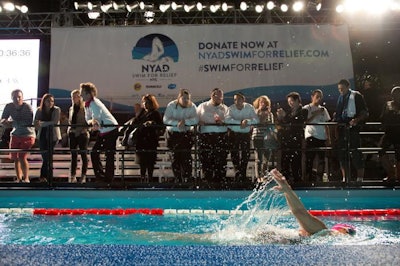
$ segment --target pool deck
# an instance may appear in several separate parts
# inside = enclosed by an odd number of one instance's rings
[[[353,246],[299,245],[289,246],[279,245],[257,246],[151,246],[129,245],[35,245],[31,246],[13,245],[1,245],[0,250],[0,257],[1,265],[133,265],[253,265],[400,265],[400,245],[361,245]]]

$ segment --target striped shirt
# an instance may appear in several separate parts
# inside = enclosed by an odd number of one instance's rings
[[[30,137],[35,137],[35,130],[32,125],[33,117],[33,112],[32,107],[28,104],[24,102],[21,106],[17,106],[13,103],[8,103],[5,107],[1,119],[5,119],[12,118],[12,125],[13,129],[11,132],[11,136]]]

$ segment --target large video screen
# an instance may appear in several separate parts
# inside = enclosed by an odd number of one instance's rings
[[[38,94],[39,55],[40,41],[39,39],[2,39],[0,42],[0,116],[2,113],[5,105],[11,101],[11,92],[16,89],[21,89],[23,92],[25,101],[32,105],[33,110],[36,110],[37,103],[36,99]]]

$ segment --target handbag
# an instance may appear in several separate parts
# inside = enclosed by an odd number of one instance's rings
[[[137,138],[137,130],[138,128],[137,127],[133,129],[129,134],[127,142],[128,146],[128,147],[132,147],[136,146]]]

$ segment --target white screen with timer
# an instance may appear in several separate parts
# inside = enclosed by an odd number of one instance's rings
[[[16,89],[20,89],[23,91],[23,95],[26,102],[32,105],[33,110],[35,111],[37,105],[36,100],[38,93],[39,56],[40,40],[38,39],[2,39],[0,42],[0,114],[2,114],[4,107],[7,103],[12,102],[11,97],[11,92]]]

